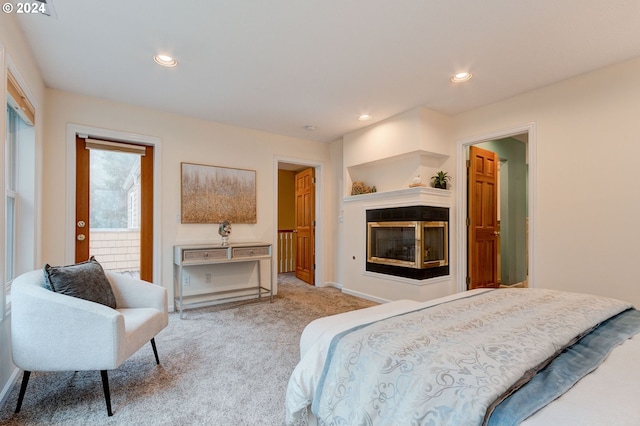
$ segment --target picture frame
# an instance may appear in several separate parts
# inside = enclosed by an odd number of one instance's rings
[[[232,224],[243,223],[257,223],[256,170],[251,170],[183,162],[181,162],[181,224],[203,224],[220,223],[227,221]]]

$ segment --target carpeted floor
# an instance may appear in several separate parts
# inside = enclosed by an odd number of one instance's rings
[[[334,288],[315,288],[295,279],[291,274],[282,274],[279,278],[278,293],[273,302],[240,302],[186,311],[185,319],[180,320],[178,314],[170,313],[169,326],[156,337],[161,366],[156,365],[150,344],[146,345],[116,370],[109,372],[114,416],[107,417],[99,372],[32,373],[20,414],[13,414],[20,384],[15,385],[0,412],[0,425],[117,425],[280,425],[284,423],[284,399],[288,379],[299,359],[299,337],[306,324],[316,318],[371,306],[376,303],[346,295]]]

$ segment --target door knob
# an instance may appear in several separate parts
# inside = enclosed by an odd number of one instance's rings
[[[494,231],[493,234],[495,236],[499,236],[500,234],[500,232],[498,231]]]
[[[80,241],[84,241],[85,239],[86,238],[84,234],[80,234],[77,236],[77,240]]]
[[[81,220],[77,222],[77,226],[80,228],[82,228],[86,226],[86,222]]]

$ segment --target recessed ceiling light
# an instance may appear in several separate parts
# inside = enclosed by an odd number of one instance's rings
[[[363,121],[367,121],[371,119],[372,117],[371,115],[367,114],[361,114],[358,118],[358,120]]]
[[[154,56],[154,61],[158,64],[167,67],[173,67],[177,65],[177,61],[173,58],[169,56],[160,54]]]
[[[451,81],[455,83],[457,83],[467,81],[472,78],[472,74],[468,72],[460,72],[451,77]]]
[[[316,126],[312,125],[306,125],[304,126],[305,130],[310,131],[314,131],[318,128]]]

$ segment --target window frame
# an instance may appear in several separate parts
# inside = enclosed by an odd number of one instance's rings
[[[39,228],[38,224],[39,172],[37,168],[38,149],[36,135],[36,106],[31,100],[31,95],[12,61],[8,58],[6,71],[5,102],[7,111],[4,117],[4,144],[1,161],[5,169],[0,186],[4,188],[5,197],[2,221],[2,239],[0,255],[3,260],[0,275],[4,279],[0,291],[0,320],[9,317],[11,312],[11,288],[14,279],[22,273],[34,268],[38,253],[38,238]]]

